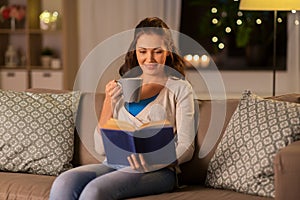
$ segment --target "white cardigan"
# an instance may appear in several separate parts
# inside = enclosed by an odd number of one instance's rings
[[[176,142],[176,147],[177,161],[179,165],[191,159],[194,151],[194,141],[196,133],[196,125],[195,113],[194,94],[192,88],[189,82],[185,80],[180,79],[176,77],[169,77],[164,89],[162,89],[156,99],[150,103],[138,114],[134,116],[129,113],[124,106],[124,102],[122,98],[118,101],[114,110],[113,117],[118,119],[127,121],[133,124],[138,127],[145,123],[152,121],[157,121],[166,119],[171,122],[177,135]]]

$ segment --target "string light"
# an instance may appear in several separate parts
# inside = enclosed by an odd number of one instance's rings
[[[227,15],[227,12],[223,11],[221,14],[221,15],[223,18],[227,17],[228,13]]]
[[[214,43],[218,41],[218,37],[214,36],[213,38],[212,36],[212,40]]]
[[[230,33],[231,32],[231,28],[230,27],[226,27],[225,30],[226,33]]]
[[[218,23],[218,19],[214,18],[213,17],[212,22],[213,24],[217,24]]]
[[[236,22],[237,25],[242,25],[242,23],[243,23],[241,19],[238,19]]]
[[[191,54],[187,54],[189,55],[184,56],[185,60],[190,61],[194,58],[193,57]]]
[[[262,20],[258,18],[257,20],[256,18],[256,24],[258,24],[258,25],[262,24]]]
[[[219,43],[218,48],[220,49],[224,49],[225,46],[224,43]]]
[[[211,10],[211,13],[215,13],[213,14],[217,13],[218,9],[217,11],[217,8],[213,7]]]
[[[280,23],[284,22],[283,21],[282,18],[277,18],[277,22]]]
[[[209,66],[210,62],[210,57],[204,54],[200,56],[201,55],[196,54],[192,55],[193,54],[188,54],[184,56],[184,59],[189,62],[190,65],[189,66],[191,65],[195,67],[204,67],[204,68]]]
[[[261,30],[268,26],[269,22],[269,14],[257,15],[255,14],[253,15],[245,11],[246,12],[236,9],[232,9],[231,7],[227,9],[221,9],[220,5],[214,5],[209,7],[208,14],[209,19],[206,18],[204,23],[211,28],[213,30],[206,30],[211,34],[209,43],[215,48],[212,50],[219,51],[228,48],[223,41],[223,37],[227,37],[232,34],[234,34],[234,36],[238,36],[235,41],[229,41],[231,42],[235,42],[238,48],[242,48],[246,47],[249,43],[249,39],[247,39],[252,37],[251,33],[253,29],[257,29]],[[286,21],[285,15],[276,18],[277,23],[285,23]],[[293,20],[296,25],[300,25],[300,20]],[[292,10],[291,13],[296,13],[296,10]],[[263,35],[258,36],[263,38]],[[235,1],[241,1],[239,0],[232,0]],[[201,55],[200,58],[201,61]],[[191,59],[194,60],[194,58]]]
[[[198,60],[199,62],[200,56],[196,54],[196,55],[193,56],[193,60],[197,62]]]

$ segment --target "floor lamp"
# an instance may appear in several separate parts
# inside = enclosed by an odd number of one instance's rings
[[[265,11],[274,11],[274,27],[273,38],[274,36],[273,43],[273,83],[272,88],[273,86],[272,92],[273,96],[275,96],[276,90],[276,65],[277,67],[276,60],[276,45],[277,17],[277,11],[279,11],[300,10],[300,0],[249,0],[240,0],[239,10],[240,8],[240,10]]]

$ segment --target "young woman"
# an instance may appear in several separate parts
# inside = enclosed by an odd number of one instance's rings
[[[184,63],[182,58],[178,54],[173,41],[170,29],[161,19],[155,17],[142,20],[136,27],[133,40],[126,55],[125,62],[121,67],[119,72],[123,77],[136,76],[143,78],[143,84],[141,94],[141,99],[139,103],[128,103],[124,102],[121,94],[121,88],[114,79],[108,83],[105,90],[106,95],[101,115],[98,124],[99,128],[111,117],[127,121],[136,125],[140,125],[147,122],[167,119],[173,125],[176,136],[176,152],[177,156],[176,165],[172,164],[164,166],[151,165],[146,162],[141,154],[133,154],[127,157],[131,170],[109,165],[105,162],[102,164],[87,165],[72,169],[61,174],[55,181],[52,187],[50,195],[50,200],[57,200],[63,197],[65,200],[78,199],[98,200],[103,199],[120,199],[155,194],[172,191],[176,187],[177,181],[176,174],[180,172],[179,165],[191,159],[194,151],[193,141],[195,136],[195,117],[194,98],[191,85],[184,78]]]

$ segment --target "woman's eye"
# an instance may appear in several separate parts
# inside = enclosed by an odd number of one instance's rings
[[[160,50],[161,51],[155,51],[156,54],[160,54],[164,52]]]
[[[139,51],[140,54],[145,54],[147,52],[145,51]]]

